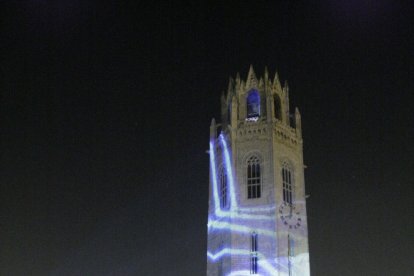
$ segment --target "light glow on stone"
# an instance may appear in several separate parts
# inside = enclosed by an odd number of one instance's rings
[[[216,211],[219,207],[218,205],[219,201],[217,187],[216,169],[215,152],[214,141],[210,141],[210,159],[211,177],[213,183],[212,188],[213,188],[214,204],[215,209]]]
[[[231,210],[237,207],[237,204],[235,196],[235,188],[233,179],[233,173],[232,164],[230,160],[230,156],[229,151],[226,140],[222,134],[220,134],[220,140],[222,144],[224,152],[225,167],[226,167],[228,182],[229,182],[230,202],[230,208]]]
[[[208,217],[208,231],[225,231],[249,234],[254,231],[260,236],[274,237],[276,234],[274,230],[257,227],[263,222],[274,220],[277,214],[275,206],[255,206],[254,208],[238,207],[236,199],[236,184],[231,159],[231,153],[224,136],[220,134],[219,139],[222,150],[224,164],[227,174],[227,180],[229,187],[230,206],[229,210],[222,210],[220,207],[220,200],[218,186],[216,148],[215,140],[211,139],[209,144],[210,150],[210,162],[214,212]],[[255,275],[267,276],[278,275],[285,276],[289,275],[288,258],[281,258],[270,262],[262,252],[258,252],[258,265],[260,274]],[[291,266],[297,275],[309,275],[309,253],[303,253],[297,256],[290,257]],[[223,248],[215,253],[208,251],[207,255],[210,260],[215,262],[226,256],[232,256],[237,255],[250,256],[251,252],[245,249],[231,248]],[[242,269],[230,272],[227,276],[246,275],[250,275],[250,271]]]
[[[260,117],[250,117],[245,119],[246,121],[250,121],[257,122],[259,118]]]

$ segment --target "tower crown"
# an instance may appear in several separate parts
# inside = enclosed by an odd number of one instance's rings
[[[245,80],[241,79],[238,72],[235,79],[230,77],[228,85],[227,91],[221,98],[222,103],[221,116],[224,128],[228,126],[235,128],[246,123],[253,122],[276,122],[292,128],[300,128],[301,124],[297,121],[301,117],[294,114],[300,111],[290,114],[289,107],[289,88],[286,80],[282,87],[277,71],[272,81],[269,77],[269,73],[266,67],[263,76],[258,80],[251,64]],[[302,130],[298,129],[299,133]]]

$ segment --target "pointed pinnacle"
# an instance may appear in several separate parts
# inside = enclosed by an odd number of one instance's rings
[[[273,83],[280,83],[279,78],[277,70],[274,77]]]
[[[216,124],[215,118],[212,118],[211,122],[211,126],[215,126]]]
[[[248,75],[248,79],[254,78],[256,79],[255,73],[253,67],[253,65],[250,65]]]
[[[264,78],[267,82],[268,78],[268,74],[269,76],[268,71],[268,70],[267,66],[265,66],[264,73]]]
[[[261,86],[265,83],[264,82],[263,78],[260,78],[259,82],[259,86]]]
[[[246,84],[249,86],[256,85],[257,79],[255,75],[255,73],[252,65],[251,64],[249,70],[248,75],[246,80]]]
[[[233,89],[234,83],[234,79],[231,77],[229,77],[229,81],[228,86],[227,93],[231,93],[229,92]]]

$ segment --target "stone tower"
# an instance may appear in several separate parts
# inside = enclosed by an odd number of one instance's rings
[[[221,123],[216,123],[213,118],[210,128],[210,178],[209,201],[207,267],[207,276],[266,275],[306,276],[310,274],[304,176],[303,147],[301,128],[301,118],[298,108],[292,114],[289,109],[289,89],[286,82],[282,88],[277,73],[271,81],[266,68],[263,77],[257,78],[251,65],[246,80],[242,80],[238,73],[235,80],[230,79],[227,92],[221,97]]]

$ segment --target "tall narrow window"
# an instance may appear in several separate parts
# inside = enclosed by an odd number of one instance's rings
[[[293,184],[292,173],[290,167],[288,163],[284,162],[282,166],[282,170],[283,190],[283,201],[286,203],[291,205],[293,202],[293,195],[292,197],[293,191]]]
[[[250,274],[257,274],[258,270],[258,243],[257,234],[253,232],[251,236],[251,245],[250,264]]]
[[[281,113],[282,115],[281,108],[281,103],[280,99],[278,95],[274,95],[274,110],[275,118],[279,120],[281,120]]]
[[[254,198],[260,198],[261,196],[261,179],[260,162],[259,158],[256,156],[252,156],[248,159],[247,164],[247,196],[249,199]]]
[[[247,103],[247,120],[252,120],[254,121],[258,119],[260,115],[260,96],[257,90],[251,90],[248,95],[246,105]]]
[[[220,205],[221,209],[223,209],[227,208],[228,204],[228,192],[227,175],[224,166],[221,166],[220,171],[220,175],[219,173],[220,179],[220,185],[219,189],[220,197]]]

